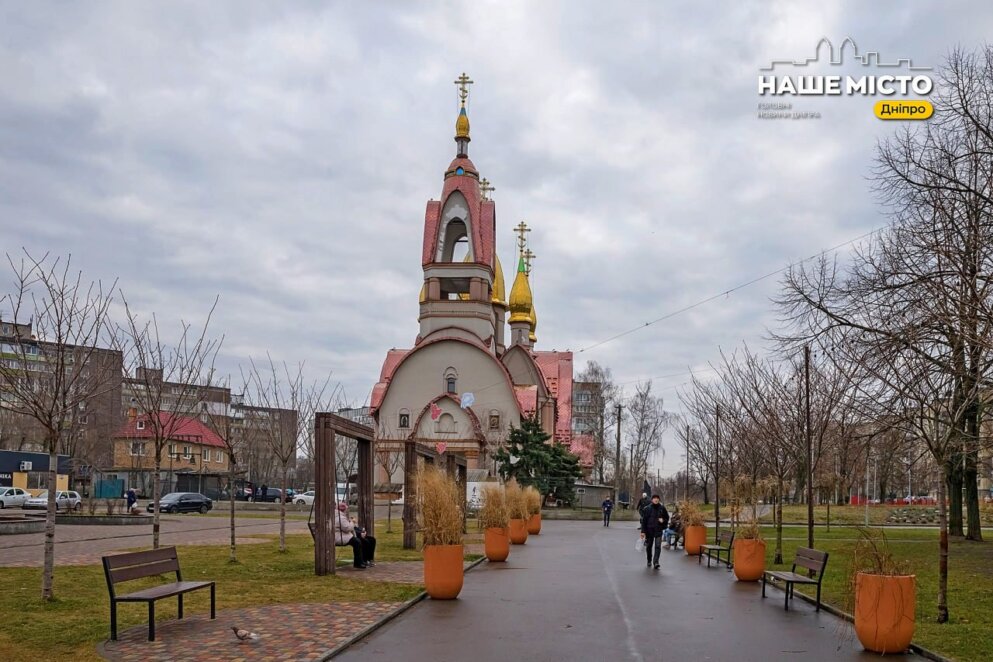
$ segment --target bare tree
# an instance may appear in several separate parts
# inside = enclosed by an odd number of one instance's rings
[[[116,283],[105,291],[100,282],[85,282],[81,273],[72,271],[70,258],[35,257],[26,251],[20,260],[7,256],[14,278],[13,289],[0,300],[3,309],[0,319],[11,319],[11,334],[2,340],[4,358],[0,363],[0,407],[37,423],[43,433],[45,450],[49,455],[47,506],[44,548],[42,598],[50,601],[54,596],[53,585],[58,453],[66,444],[66,438],[78,432],[78,411],[99,393],[112,387],[113,375],[100,363],[98,345],[109,324],[109,309]]]
[[[636,385],[635,393],[627,403],[628,416],[627,420],[630,457],[630,475],[633,484],[647,475],[648,462],[656,453],[663,452],[662,437],[667,427],[669,418],[663,407],[663,398],[652,394],[652,380]]]
[[[229,520],[230,537],[229,546],[230,553],[228,562],[237,563],[236,546],[236,524],[235,493],[236,477],[239,473],[238,468],[238,462],[244,437],[237,432],[234,412],[229,398],[226,402],[219,403],[219,407],[206,407],[202,413],[202,418],[209,429],[214,432],[223,443],[228,463],[228,480]],[[230,379],[225,379],[219,383],[219,387],[230,393]]]
[[[605,467],[609,458],[613,455],[608,449],[611,440],[607,439],[607,432],[615,422],[615,405],[619,397],[619,390],[613,380],[610,368],[601,365],[595,361],[590,361],[575,381],[586,383],[590,398],[589,402],[573,403],[574,417],[579,413],[590,422],[591,435],[593,439],[593,471],[597,474],[599,482],[603,484],[605,480]]]
[[[209,325],[217,303],[216,298],[199,330],[189,323],[181,320],[178,340],[171,344],[161,336],[156,315],[146,320],[133,310],[124,295],[125,322],[116,329],[115,345],[123,353],[125,370],[130,376],[131,406],[147,427],[153,446],[154,469],[152,478],[153,518],[153,547],[158,549],[160,542],[160,521],[161,477],[163,453],[184,417],[198,417],[205,392],[214,377],[214,363],[223,340],[208,337]]]
[[[404,463],[404,453],[399,450],[384,450],[376,452],[376,459],[387,478],[387,481],[390,485],[390,490],[392,490],[393,478],[402,468]],[[389,498],[388,505],[387,532],[392,532],[392,511],[393,499]]]

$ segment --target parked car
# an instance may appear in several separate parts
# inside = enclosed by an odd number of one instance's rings
[[[277,488],[268,487],[266,493],[264,500],[261,494],[261,488],[257,489],[253,501],[258,502],[264,502],[279,503],[283,498],[281,489]]]
[[[21,488],[11,487],[0,487],[0,508],[13,507],[22,507],[31,495]]]
[[[301,505],[313,505],[314,500],[316,493],[313,489],[302,493],[298,493],[293,497],[296,504]]]
[[[60,511],[80,510],[82,505],[80,495],[75,491],[57,491],[56,496],[56,510]],[[44,490],[36,496],[31,498],[27,499],[22,507],[25,509],[36,509],[43,510],[47,509],[48,499],[48,491]]]
[[[208,497],[198,493],[178,492],[167,494],[161,497],[159,507],[161,512],[170,513],[193,512],[207,513],[212,507],[212,502]],[[154,512],[154,502],[148,504],[147,509],[148,512]]]

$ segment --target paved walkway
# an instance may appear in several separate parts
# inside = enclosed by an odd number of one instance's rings
[[[100,563],[101,557],[111,552],[127,549],[151,547],[152,527],[150,523],[141,525],[57,525],[56,530],[56,565],[87,565]],[[231,540],[228,519],[195,515],[168,515],[161,518],[161,545],[195,544],[200,545],[226,545]],[[43,563],[44,533],[0,536],[0,567],[40,567]],[[237,519],[237,544],[268,542],[264,539],[244,537],[259,534],[277,534],[279,530],[278,519],[247,517]],[[287,533],[302,533],[307,531],[306,521],[286,520]]]
[[[635,552],[636,527],[627,521],[606,529],[594,522],[545,521],[541,535],[530,538],[524,547],[514,546],[507,564],[483,564],[467,576],[459,601],[424,601],[343,653],[342,660],[396,660],[400,650],[406,660],[471,659],[475,662],[590,660],[678,661],[705,660],[878,660],[879,656],[862,652],[853,632],[844,622],[797,599],[788,613],[783,610],[782,593],[770,588],[770,597],[762,601],[759,584],[737,582],[722,568],[698,566],[696,559],[665,549],[660,571],[646,569],[644,555]]]

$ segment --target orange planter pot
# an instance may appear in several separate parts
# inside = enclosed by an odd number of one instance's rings
[[[701,551],[701,546],[706,543],[706,526],[686,526],[684,532],[684,548],[687,555],[699,555]]]
[[[541,514],[537,513],[530,516],[527,522],[527,533],[530,535],[536,535],[540,534],[541,526],[542,522],[541,519]]]
[[[734,574],[739,581],[756,581],[761,579],[765,570],[766,544],[764,540],[744,539],[734,539],[733,550]]]
[[[867,650],[880,653],[902,653],[910,645],[915,628],[916,576],[887,576],[858,573],[856,577],[854,622],[858,639]]]
[[[424,549],[424,583],[427,594],[434,599],[455,599],[459,594],[463,585],[463,545],[426,545]]]
[[[521,519],[511,519],[509,525],[509,534],[510,540],[513,544],[522,545],[526,543],[528,536],[528,532],[525,520]]]
[[[509,534],[507,528],[499,528],[494,527],[485,529],[484,536],[484,543],[485,555],[490,562],[500,562],[504,561],[508,558],[510,550]]]

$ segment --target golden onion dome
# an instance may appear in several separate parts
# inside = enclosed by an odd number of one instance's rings
[[[456,138],[469,138],[470,125],[464,104],[460,110],[456,123]]]
[[[493,287],[493,293],[491,302],[498,305],[507,306],[506,297],[505,281],[502,266],[499,257],[494,255],[495,267],[495,271]]]
[[[422,285],[422,286],[419,297],[419,303],[424,303],[426,300],[426,283]]]
[[[535,310],[533,305],[532,305],[530,317],[530,326],[529,339],[532,343],[536,342],[536,333],[537,319]]]
[[[509,307],[511,314],[509,321],[512,324],[518,322],[525,322],[530,324],[533,303],[532,294],[526,272],[523,257],[521,257],[519,263],[517,274],[509,298]]]

